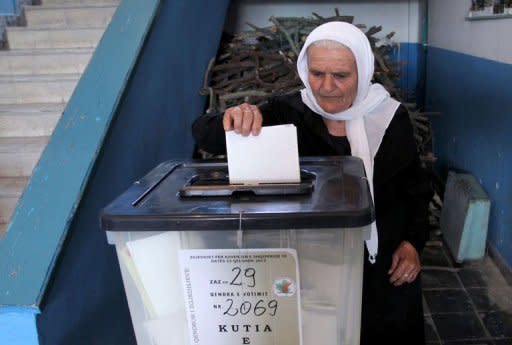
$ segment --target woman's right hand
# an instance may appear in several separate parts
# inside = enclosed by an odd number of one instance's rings
[[[262,125],[262,115],[257,106],[246,103],[244,103],[237,106],[226,109],[223,118],[223,126],[225,131],[233,130],[237,133],[247,137],[251,133],[255,136],[259,135]]]

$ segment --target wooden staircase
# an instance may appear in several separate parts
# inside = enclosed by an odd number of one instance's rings
[[[9,219],[40,156],[75,87],[88,63],[98,42],[106,28],[120,0],[42,0],[42,5],[24,6],[24,14],[27,25],[23,27],[8,27],[6,32],[8,49],[0,51],[0,239],[5,232]]]

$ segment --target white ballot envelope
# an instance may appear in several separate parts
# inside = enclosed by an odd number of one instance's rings
[[[175,289],[176,282],[180,280],[180,272],[178,258],[176,254],[180,248],[180,236],[179,232],[163,232],[157,235],[126,242],[130,257],[133,261],[141,285],[148,300],[142,302],[150,304],[145,307],[157,314],[156,317],[162,317],[174,313],[184,308],[184,304],[182,293],[179,289]]]
[[[300,173],[298,152],[297,135],[296,127],[291,124],[262,127],[260,134],[257,136],[250,135],[245,137],[232,131],[226,132],[226,139],[229,180],[230,184],[287,183],[296,183],[300,182]]]

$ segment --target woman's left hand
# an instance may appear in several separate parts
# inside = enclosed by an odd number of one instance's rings
[[[421,267],[418,253],[414,246],[408,241],[403,241],[393,254],[391,267],[387,273],[391,275],[390,282],[395,286],[399,286],[405,283],[410,283],[415,280],[421,269]]]

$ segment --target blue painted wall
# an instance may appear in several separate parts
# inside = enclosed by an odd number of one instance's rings
[[[512,213],[509,208],[512,203],[512,185],[510,177],[512,176],[512,141],[510,137],[512,126],[512,93],[510,85],[512,78],[512,65],[493,61],[430,46],[427,55],[427,77],[426,102],[429,110],[442,112],[442,115],[433,119],[435,153],[438,158],[437,167],[444,178],[449,169],[469,172],[478,179],[490,197],[491,205],[488,238],[511,268],[512,266]]]
[[[16,345],[38,344],[38,337],[35,326],[36,322],[36,317],[37,311],[27,309],[21,312],[18,308],[0,308],[0,335],[1,344]]]
[[[18,13],[18,6],[16,0],[0,0],[0,15],[14,15]]]
[[[415,102],[419,108],[424,106],[425,68],[425,63],[426,51],[422,44],[416,43],[401,42],[389,50],[388,54],[390,61],[402,63],[395,68],[399,74],[399,78],[396,82],[396,85],[400,90],[402,94],[402,99],[408,102]]]
[[[425,77],[425,61],[426,51],[422,44],[418,43],[400,43],[399,47],[395,48],[396,54],[396,59],[405,63],[406,64],[399,68],[400,74],[400,79],[397,86],[405,93],[404,99],[411,102],[416,102],[418,107],[424,107]]]
[[[105,234],[99,227],[98,218],[100,210],[133,182],[160,162],[171,158],[189,158],[192,154],[193,140],[190,134],[190,127],[194,118],[202,113],[205,99],[198,94],[204,71],[210,58],[215,55],[220,37],[228,0],[206,1],[201,0],[179,1],[163,0],[152,29],[133,72],[80,204],[73,220],[42,305],[42,312],[38,319],[38,327],[41,344],[120,344],[127,345],[136,343],[134,338],[117,261],[113,247],[106,244]]]

